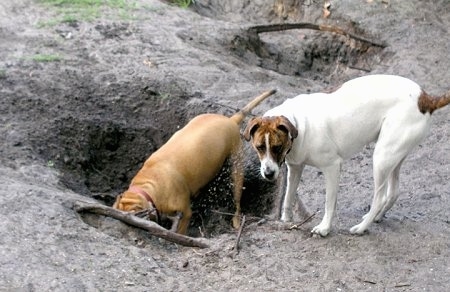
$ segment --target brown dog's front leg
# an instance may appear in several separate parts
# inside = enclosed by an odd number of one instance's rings
[[[178,231],[176,231],[180,234],[186,235],[188,230],[189,224],[192,214],[192,211],[189,206],[188,208],[185,208],[181,213],[182,215],[180,221],[179,220]]]

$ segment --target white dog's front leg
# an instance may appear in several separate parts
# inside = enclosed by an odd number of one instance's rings
[[[281,221],[288,222],[292,221],[293,214],[292,210],[293,206],[293,200],[297,193],[297,190],[300,180],[304,167],[304,165],[287,165],[287,185],[281,213]],[[299,204],[306,210],[302,202],[300,200]]]
[[[332,220],[336,209],[337,196],[339,181],[340,171],[341,167],[341,163],[337,163],[322,170],[324,174],[326,183],[326,194],[325,213],[323,218],[320,224],[314,227],[311,232],[317,234],[321,236],[327,236],[330,232]]]

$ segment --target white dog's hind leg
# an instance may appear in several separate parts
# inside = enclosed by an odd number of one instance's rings
[[[391,173],[389,177],[387,195],[386,201],[385,201],[381,211],[377,214],[375,218],[375,222],[377,222],[381,221],[388,210],[390,210],[398,198],[399,194],[399,175],[401,166],[404,160],[403,158]]]
[[[325,213],[323,218],[320,224],[314,227],[311,232],[323,236],[327,236],[331,228],[331,223],[336,209],[338,186],[339,188],[339,179],[341,167],[341,162],[338,162],[322,170],[325,176],[326,186],[326,194]]]
[[[305,166],[303,165],[287,165],[287,183],[285,195],[281,212],[281,220],[284,222],[288,222],[292,221],[293,214],[292,210],[293,200],[297,193],[297,189],[302,175],[303,170]],[[300,199],[298,203],[300,208],[307,210]]]
[[[363,221],[359,224],[352,227],[349,231],[353,234],[363,234],[376,217],[383,216],[383,210],[387,211],[390,207],[389,204],[394,203],[398,192],[398,173],[400,169],[401,163],[410,149],[405,145],[392,143],[387,148],[386,144],[378,143],[375,148],[373,159],[374,195],[371,207],[368,213],[363,217]],[[390,192],[388,192],[388,188],[390,188]]]
[[[363,221],[359,224],[354,226],[349,230],[353,234],[363,234],[367,229],[369,225],[373,222],[375,218],[381,211],[386,201],[386,196],[388,185],[388,177],[391,170],[392,172],[392,168],[388,169],[380,169],[379,165],[374,162],[374,182],[375,180],[374,189],[374,195],[371,206],[369,212],[365,215]]]
[[[398,196],[398,174],[402,162],[410,151],[423,139],[429,127],[429,117],[412,112],[407,112],[403,111],[393,111],[390,116],[386,117],[383,124],[374,152],[373,161],[374,189],[375,191],[372,205],[370,210],[364,217],[363,221],[359,224],[352,227],[349,231],[354,234],[362,234],[376,218],[383,215],[394,203]],[[392,188],[388,195],[388,187]]]

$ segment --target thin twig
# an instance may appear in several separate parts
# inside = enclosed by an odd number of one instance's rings
[[[172,242],[180,244],[184,246],[207,248],[209,246],[204,239],[200,239],[194,238],[173,232],[166,229],[152,221],[146,220],[138,217],[130,213],[119,210],[103,205],[95,203],[91,203],[80,201],[75,201],[73,204],[73,208],[77,213],[87,212],[107,216],[119,220],[128,224],[148,231],[151,235],[159,237]]]
[[[361,67],[353,66],[349,65],[351,66],[348,66],[348,68],[362,71],[367,72],[371,72],[371,69]]]
[[[315,213],[313,213],[301,222],[297,224],[295,224],[289,227],[288,229],[290,230],[297,229],[301,226],[307,222],[317,214]]]
[[[216,210],[211,210],[211,212],[216,213],[222,215],[231,216],[235,216],[235,214],[233,213],[224,212]],[[254,216],[247,216],[247,219],[251,219],[260,220],[265,219],[265,218]]]
[[[357,279],[362,282],[371,284],[375,284],[373,285],[377,284],[377,282],[370,280],[360,278],[362,277],[356,276],[356,280]]]
[[[397,284],[393,287],[397,288],[411,286],[411,284],[409,283],[399,283]]]
[[[239,253],[239,244],[242,232],[245,224],[246,217],[247,216],[243,215],[240,226],[237,236],[235,244],[233,250],[233,257],[237,256]]]

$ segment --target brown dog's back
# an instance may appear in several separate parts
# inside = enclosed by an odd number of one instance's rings
[[[174,177],[183,176],[179,183],[183,184],[178,187],[182,189],[189,189],[189,193],[193,195],[202,187],[212,180],[219,171],[226,159],[240,144],[240,137],[238,125],[227,117],[216,114],[203,114],[194,118],[183,128],[178,131],[156,152],[146,161],[145,166],[141,171],[143,176],[147,178],[152,178],[159,177],[158,184],[162,183],[164,180],[160,173],[147,173],[157,169],[159,170],[164,169],[171,172],[170,179],[167,183],[175,186],[178,181],[174,181]],[[154,169],[155,165],[160,165]],[[138,183],[134,181],[131,183]]]
[[[138,178],[150,179],[158,183],[158,190],[161,184],[167,184],[164,188],[171,189],[178,184],[177,188],[179,192],[186,191],[192,196],[196,194],[199,190],[215,177],[220,170],[227,158],[240,150],[241,143],[239,126],[245,117],[254,108],[265,99],[276,92],[276,90],[270,90],[263,93],[252,100],[240,111],[229,118],[225,116],[217,114],[203,114],[195,117],[184,127],[178,131],[157,151],[151,155],[137,175],[133,180],[131,184],[141,184]],[[161,169],[165,169],[170,175],[161,175]],[[158,169],[158,173],[152,173],[154,169]],[[179,176],[179,180],[173,179]],[[152,167],[158,164],[158,167]]]

